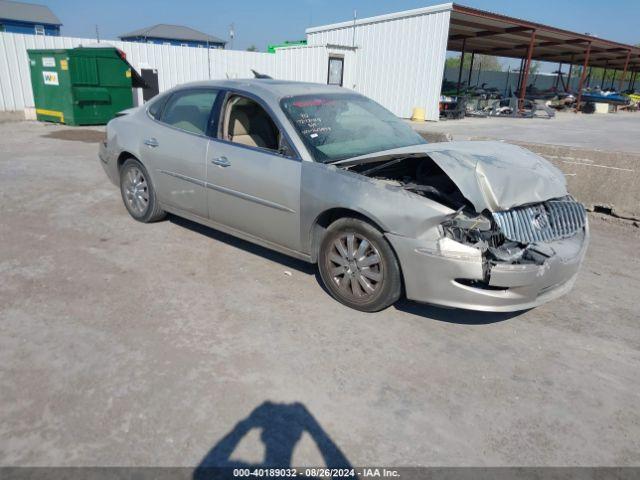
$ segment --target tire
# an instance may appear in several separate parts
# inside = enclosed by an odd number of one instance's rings
[[[354,218],[343,218],[336,221],[329,226],[322,240],[318,256],[318,265],[321,278],[325,287],[336,300],[354,309],[366,312],[375,312],[385,309],[397,301],[401,295],[402,287],[400,268],[395,254],[381,232],[370,224]]]
[[[164,218],[166,214],[160,207],[152,181],[143,165],[136,158],[130,158],[125,161],[120,170],[120,188],[123,201],[126,208],[129,213],[134,219],[143,223],[149,223],[158,221]]]

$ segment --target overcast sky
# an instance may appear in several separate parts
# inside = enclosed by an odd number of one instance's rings
[[[441,3],[437,1],[404,0],[384,1],[362,0],[258,0],[241,1],[185,0],[112,0],[90,1],[58,0],[36,0],[49,6],[63,22],[62,36],[94,37],[97,23],[102,38],[113,39],[126,32],[159,23],[182,24],[228,40],[229,25],[234,23],[236,35],[233,48],[245,49],[252,44],[260,50],[265,50],[267,44],[304,38],[304,28],[352,19],[354,9],[360,18]],[[640,43],[640,0],[461,0],[461,4],[551,25],[582,33],[587,32],[603,38],[631,44]]]

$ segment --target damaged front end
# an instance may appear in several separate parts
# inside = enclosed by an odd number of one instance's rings
[[[504,159],[475,159],[465,150],[460,163],[455,165],[427,152],[385,157],[372,162],[356,163],[344,167],[380,182],[433,200],[453,210],[437,227],[437,231],[413,239],[389,233],[387,237],[398,254],[405,279],[407,297],[414,300],[455,307],[492,311],[510,311],[531,308],[566,293],[572,286],[589,241],[585,207],[567,194],[563,178],[553,177],[554,170],[534,163],[529,177],[542,170],[553,180],[547,189],[534,177],[526,181],[522,164],[512,179],[507,170],[502,171]],[[456,159],[449,146],[446,157]],[[527,193],[526,188],[533,184],[535,191]]]
[[[583,205],[568,196],[536,204],[518,207],[505,211],[471,214],[463,210],[457,212],[441,224],[443,237],[454,241],[477,251],[483,265],[483,278],[460,278],[455,281],[471,287],[497,290],[525,286],[528,282],[535,283],[535,278],[527,279],[527,272],[537,275],[540,269],[546,268],[548,260],[559,255],[561,260],[574,257],[582,251],[587,221],[586,212]]]

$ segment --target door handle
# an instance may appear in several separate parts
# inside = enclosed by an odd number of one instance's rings
[[[231,166],[231,162],[224,156],[221,156],[210,161],[214,164],[222,167],[226,167]]]
[[[154,148],[158,146],[160,146],[159,145],[158,141],[154,138],[144,139],[144,144],[150,147]]]

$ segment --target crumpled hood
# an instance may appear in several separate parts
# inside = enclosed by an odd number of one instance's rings
[[[411,146],[387,151],[381,154],[407,154],[426,153],[451,179],[457,186],[465,198],[470,201],[478,212],[485,210],[494,211],[507,210],[520,205],[542,202],[554,198],[567,196],[565,177],[561,171],[539,155],[518,146],[496,141],[455,141]]]
[[[548,161],[536,154],[519,146],[493,141],[467,141],[427,144],[424,150],[452,180],[458,187],[462,193],[474,206],[478,212],[487,209],[491,211],[507,210],[520,205],[531,203],[537,203],[567,195],[566,180],[563,173]]]

